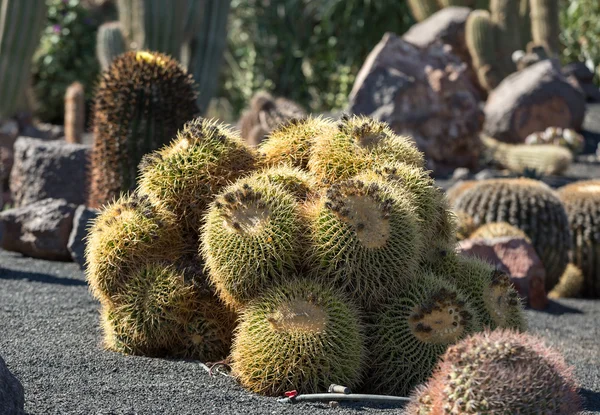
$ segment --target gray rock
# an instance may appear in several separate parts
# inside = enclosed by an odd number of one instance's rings
[[[18,379],[10,372],[1,356],[0,357],[0,409],[2,415],[19,415],[24,414],[24,390],[22,385]]]
[[[73,217],[77,206],[62,199],[46,199],[25,206],[4,211],[0,213],[0,226],[2,230],[0,234],[0,246],[5,250],[18,252],[28,256],[42,259],[71,261],[71,255],[67,246],[73,223]]]
[[[481,150],[479,135],[483,121],[483,114],[479,105],[479,95],[475,87],[466,74],[466,65],[444,46],[435,44],[425,49],[421,49],[391,33],[387,33],[367,58],[357,77],[351,93],[349,109],[352,113],[368,115],[389,123],[396,133],[412,136],[418,146],[433,163],[433,168],[437,171],[451,167],[475,167]]]
[[[484,133],[500,141],[512,143],[522,143],[529,134],[544,130],[550,126],[579,130],[583,123],[586,105],[584,94],[570,83],[561,72],[560,68],[553,60],[544,60],[508,76],[490,94],[485,106],[485,114]]]
[[[46,198],[61,199],[78,205],[86,203],[87,185],[87,170],[90,147],[87,145],[67,143],[61,140],[47,141],[26,137],[19,137],[15,144],[14,164],[10,177],[10,186],[15,207],[24,206]]]
[[[78,264],[82,270],[85,269],[85,256],[86,238],[88,234],[89,228],[92,224],[94,220],[98,215],[99,211],[95,209],[88,208],[84,205],[80,205],[76,209],[73,220],[73,226],[70,234],[67,248],[71,254],[72,259]]]

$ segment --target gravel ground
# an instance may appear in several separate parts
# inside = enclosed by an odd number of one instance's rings
[[[125,356],[104,350],[100,346],[101,334],[98,323],[98,303],[90,296],[82,273],[75,264],[36,260],[0,250],[0,352],[10,369],[24,384],[26,396],[26,409],[29,414],[242,414],[359,413],[402,413],[393,407],[346,405],[334,410],[323,404],[305,404],[289,405],[278,403],[276,399],[262,397],[247,393],[230,378],[220,375],[212,377],[197,362]],[[554,304],[545,312],[527,311],[531,329],[547,338],[550,343],[563,351],[568,361],[575,366],[589,413],[600,413],[600,301],[566,300]]]

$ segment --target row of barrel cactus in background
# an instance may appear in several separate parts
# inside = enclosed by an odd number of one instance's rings
[[[97,36],[97,56],[104,70],[108,69],[115,57],[128,50],[149,50],[163,53],[181,62],[194,77],[198,86],[197,104],[202,114],[206,111],[218,85],[218,75],[227,36],[227,19],[230,7],[230,0],[184,0],[180,1],[158,0],[118,0],[119,21],[106,23],[100,27]]]
[[[2,94],[0,101],[0,118],[11,117],[19,110],[27,109],[26,91],[31,73],[31,64],[33,55],[39,43],[41,34],[46,20],[47,7],[44,1],[34,0],[0,0],[0,52],[0,90]]]

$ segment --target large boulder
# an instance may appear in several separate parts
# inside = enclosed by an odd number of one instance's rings
[[[82,270],[85,269],[85,252],[87,236],[90,228],[94,220],[99,214],[99,210],[89,208],[84,205],[80,205],[76,209],[73,220],[73,224],[67,247],[73,260],[79,265]]]
[[[479,93],[466,74],[466,65],[452,53],[449,46],[435,43],[424,50],[388,32],[370,54],[360,70],[350,96],[349,108],[352,113],[368,115],[386,122],[398,133],[412,136],[418,146],[425,154],[431,163],[429,167],[435,170],[445,170],[457,167],[475,167],[481,151],[479,136],[483,121],[483,113],[479,107]]]
[[[546,272],[542,262],[531,244],[526,239],[517,237],[500,237],[488,239],[467,239],[459,242],[459,254],[481,258],[509,274],[512,282],[521,297],[527,301],[528,305],[535,309],[544,309],[547,305],[548,301],[545,289]]]
[[[5,250],[18,252],[31,257],[50,260],[58,260],[71,261],[71,255],[67,247],[70,234],[72,229],[75,210],[77,206],[69,203],[63,199],[46,199],[25,206],[0,212],[0,246]]]
[[[24,408],[24,388],[20,382],[9,370],[1,355],[0,357],[0,413],[4,415],[20,415],[25,413]]]
[[[529,134],[544,130],[548,127],[572,128],[578,131],[581,127],[584,119],[586,103],[584,94],[570,83],[561,72],[560,67],[552,60],[544,60],[508,76],[490,94],[485,106],[485,119],[484,130],[486,134],[500,141],[512,143],[522,143]]]
[[[19,137],[15,143],[14,163],[10,178],[10,187],[15,207],[21,207],[47,198],[62,199],[78,205],[86,203],[87,183],[87,168],[90,149],[88,145],[66,143],[62,140],[49,141],[27,137]]]

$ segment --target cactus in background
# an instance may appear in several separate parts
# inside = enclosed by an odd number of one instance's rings
[[[188,4],[184,1],[158,0],[118,0],[119,20],[123,29],[123,33],[131,49],[138,50],[149,50],[164,53],[177,60],[180,59],[184,28],[182,23],[185,19]]]
[[[478,226],[491,222],[506,222],[521,229],[531,238],[533,246],[543,263],[547,273],[546,278],[546,290],[549,291],[556,285],[568,262],[568,252],[571,246],[571,235],[568,218],[563,205],[553,190],[542,182],[524,178],[517,179],[498,179],[486,180],[478,183],[463,193],[454,203],[454,209],[462,210],[471,215]]]
[[[531,415],[543,413],[548,414],[575,415],[581,408],[581,399],[577,393],[577,387],[572,371],[558,352],[545,346],[541,338],[527,334],[504,330],[499,330],[491,332],[477,333],[448,348],[430,380],[413,395],[413,401],[407,408],[407,415],[428,414],[450,415],[455,414],[514,414]]]
[[[575,265],[570,263],[565,270],[558,283],[548,295],[548,298],[556,299],[563,298],[575,298],[580,296],[585,282],[585,279],[581,269]]]
[[[344,295],[327,286],[308,280],[297,279],[290,283],[276,286],[256,299],[241,314],[232,347],[233,373],[242,385],[253,392],[274,396],[279,396],[293,388],[306,393],[316,393],[325,390],[332,382],[352,388],[358,385],[364,370],[366,354],[363,329],[358,309]]]
[[[559,189],[558,194],[567,212],[571,233],[572,246],[571,261],[582,270],[584,277],[582,295],[587,297],[600,298],[600,180],[589,180],[570,184]]]
[[[85,130],[85,97],[83,85],[78,82],[74,82],[67,90],[65,96],[65,118],[64,122],[65,134],[65,140],[70,143],[81,143],[83,134]]]
[[[466,23],[465,30],[466,43],[472,59],[472,63],[477,74],[478,80],[481,86],[485,89],[489,91],[495,88],[505,76],[498,62],[496,47],[498,29],[492,20],[489,12],[484,10],[475,10],[469,16]]]
[[[0,118],[7,118],[13,116],[17,111],[26,107],[26,90],[30,80],[32,59],[35,51],[40,41],[42,31],[46,20],[47,8],[45,1],[35,0],[0,0],[0,90],[2,94],[0,101]]]
[[[439,5],[437,4],[436,0],[408,0],[408,4],[410,8],[412,14],[418,22],[425,20],[440,9]]]
[[[518,228],[513,226],[506,222],[491,222],[479,227],[473,232],[469,236],[470,239],[490,239],[504,237],[511,237],[522,238],[531,243],[530,239],[523,231]]]
[[[121,29],[121,24],[115,21],[106,23],[100,26],[97,33],[97,38],[96,53],[102,69],[104,71],[108,69],[116,57],[126,51],[125,41]]]
[[[550,56],[557,56],[560,49],[559,37],[560,33],[559,14],[559,0],[530,0],[531,26],[532,37],[535,44],[542,45]]]
[[[557,145],[549,144],[532,145],[522,144],[509,144],[497,141],[488,137],[482,137],[482,140],[491,159],[505,168],[516,173],[521,174],[529,170],[534,170],[537,174],[544,175],[554,175],[563,173],[568,169],[573,160],[573,154],[566,148]]]
[[[530,7],[530,0],[520,0],[519,8],[520,24],[518,28],[520,31],[520,38],[521,44],[518,50],[526,50],[527,46],[532,40],[531,28]]]
[[[504,65],[503,71],[506,75],[515,71],[515,67],[512,61],[511,56],[514,51],[519,50],[521,46],[519,26],[520,24],[520,5],[518,0],[491,0],[490,5],[490,15],[496,26],[496,50],[500,59],[499,64]]]
[[[110,68],[102,75],[96,95],[94,129],[95,138],[92,155],[91,172],[90,206],[97,207],[118,196],[120,192],[131,190],[135,187],[138,173],[138,165],[144,155],[159,148],[173,139],[180,128],[197,113],[193,80],[179,65],[176,61],[161,53],[137,52],[129,52],[116,58]]]

